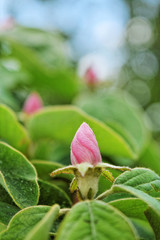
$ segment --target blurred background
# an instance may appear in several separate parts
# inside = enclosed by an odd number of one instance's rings
[[[94,112],[93,107],[87,110],[91,99],[87,96],[88,92],[96,92],[97,96],[97,102],[106,92],[122,91],[127,92],[131,95],[138,106],[143,109],[148,117],[148,126],[157,140],[160,140],[160,71],[159,67],[160,59],[160,0],[83,0],[79,1],[71,0],[0,0],[0,101],[6,104],[16,111],[20,111],[26,98],[30,92],[35,91],[39,92],[43,100],[45,105],[58,104],[75,104],[94,116]],[[104,117],[100,114],[96,116],[100,119]]]
[[[42,52],[42,58],[39,60],[46,61],[52,69],[57,65],[63,64],[63,68],[69,65],[75,69],[79,76],[83,76],[88,67],[93,66],[98,78],[103,81],[112,81],[114,85],[127,89],[139,102],[144,108],[148,108],[148,112],[154,119],[154,113],[155,109],[160,109],[159,80],[159,44],[160,38],[159,34],[160,16],[160,0],[135,0],[131,1],[123,0],[88,0],[82,1],[66,0],[0,0],[0,29],[1,35],[9,34],[12,39],[20,42],[24,45],[31,48]],[[27,73],[22,71],[19,61],[15,58],[10,59],[10,61],[5,61],[5,54],[9,54],[8,46],[1,44],[1,70],[6,72],[13,71],[13,75],[21,72],[21,78],[25,78]],[[153,119],[155,126],[155,130],[160,130],[160,121]],[[3,76],[1,76],[1,83],[3,80]],[[45,30],[44,34],[41,30]],[[160,115],[157,119],[160,120]]]

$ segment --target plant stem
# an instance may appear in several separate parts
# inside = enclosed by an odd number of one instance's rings
[[[59,216],[63,215],[70,211],[70,208],[62,208],[64,209],[60,209],[59,214]]]

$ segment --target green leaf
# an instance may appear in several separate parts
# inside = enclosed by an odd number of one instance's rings
[[[124,199],[120,199],[109,202],[109,204],[116,208],[125,214],[127,217],[132,218],[136,218],[144,220],[146,220],[146,218],[144,214],[145,211],[147,210],[148,206],[145,202],[140,199],[134,198],[126,198]],[[160,198],[156,200],[160,201]]]
[[[160,216],[156,216],[158,215],[156,214],[155,213],[151,208],[149,208],[145,211],[145,215],[149,222],[155,234],[156,238],[156,240],[159,240],[160,238],[160,232],[159,228],[160,224]]]
[[[146,221],[138,219],[131,219],[131,221],[134,226],[136,230],[138,235],[138,239],[141,240],[155,240],[154,232],[153,231],[149,223]]]
[[[84,94],[80,95],[75,101],[75,104],[87,113],[98,119],[102,121],[107,125],[114,129],[120,135],[132,146],[138,154],[142,151],[146,144],[148,139],[147,137],[148,133],[147,129],[145,126],[144,117],[141,109],[138,105],[136,101],[128,94],[124,92],[114,92],[104,91],[102,92]]]
[[[130,171],[127,171],[117,177],[115,181],[115,184],[121,184],[129,186],[131,186],[142,191],[152,193],[150,192],[160,191],[160,177],[153,171],[149,169],[143,168],[135,168]]]
[[[137,153],[135,151],[125,140],[124,138],[117,133],[111,128],[98,120],[95,119],[85,113],[79,109],[75,107],[71,106],[58,106],[54,107],[49,107],[44,109],[38,113],[31,117],[28,123],[28,129],[33,140],[36,141],[40,139],[47,138],[54,139],[66,143],[69,147],[75,134],[80,125],[84,122],[87,122],[93,130],[96,136],[100,149],[102,153],[108,155],[123,156],[133,158],[135,158]]]
[[[10,94],[12,93],[8,91],[4,88],[3,87],[1,83],[0,94],[0,103],[5,104],[17,110],[18,103],[15,98]],[[6,81],[6,75],[5,73],[3,77],[2,74],[1,72],[1,79],[2,78],[4,78]],[[1,71],[1,67],[0,70]]]
[[[157,173],[160,174],[160,148],[158,144],[154,141],[152,140],[146,147],[143,153],[138,161],[138,165],[141,166],[143,166],[149,168],[153,170]]]
[[[6,225],[8,224],[11,219],[20,209],[17,207],[4,202],[0,202],[0,223],[2,223]]]
[[[68,174],[61,174],[54,177],[54,178],[50,176],[50,175],[52,171],[60,168],[64,166],[62,165],[57,163],[47,162],[49,161],[37,160],[33,160],[32,163],[35,167],[37,171],[38,175],[38,178],[54,185],[55,187],[55,185],[60,188],[64,190],[66,193],[70,195],[69,189],[70,183],[72,180],[72,176]]]
[[[4,105],[0,105],[0,139],[6,142],[17,149],[24,153],[26,153],[30,141],[26,131],[18,122],[14,112]]]
[[[55,203],[59,204],[60,206],[64,208],[65,207],[70,207],[71,205],[71,201],[68,195],[60,188],[53,184],[51,184],[42,180],[39,180],[40,192],[39,204],[42,205],[53,205]]]
[[[129,171],[125,172],[117,177],[114,184],[110,190],[108,190],[97,197],[97,199],[102,199],[112,194],[122,192],[126,192],[140,199],[148,205],[149,205],[154,212],[157,216],[160,216],[160,203],[154,198],[144,192],[151,193],[159,190],[160,181],[160,177],[155,173],[152,170],[143,168],[136,168],[131,171]]]
[[[127,192],[133,195],[134,196],[135,196],[143,201],[148,205],[150,206],[153,211],[154,211],[157,216],[160,216],[160,202],[156,199],[150,196],[144,192],[141,191],[135,188],[125,185],[115,185],[112,187],[112,191],[115,192]]]
[[[4,231],[5,229],[6,231],[7,225],[5,225],[1,223],[0,224],[0,232]]]
[[[54,205],[48,212],[40,222],[31,230],[25,239],[26,240],[36,240],[34,239],[43,240],[48,240],[49,234],[49,232],[52,226],[53,222],[56,218],[59,212],[59,207],[58,205]]]
[[[1,184],[5,189],[18,207],[23,208],[37,204],[39,195],[39,188],[37,182],[37,175],[35,170],[31,163],[19,152],[5,143],[0,142],[0,182]]]
[[[57,235],[56,240],[78,240],[82,239],[93,240],[113,240],[118,239],[120,240],[137,239],[137,237],[133,227],[130,221],[122,214],[114,208],[105,203],[98,201],[86,201],[77,204],[72,208],[63,221],[59,227]]]
[[[110,189],[112,185],[112,183],[106,179],[106,178],[101,175],[99,179],[98,187],[98,191],[97,196],[102,193],[108,189]]]
[[[32,159],[44,159],[49,161],[58,163],[66,165],[69,165],[70,163],[70,149],[66,144],[62,144],[54,141],[54,140],[45,139],[41,139],[41,140],[34,143],[34,148],[32,144]]]
[[[36,240],[48,240],[49,235],[49,231],[53,222],[55,219],[59,211],[59,206],[57,205],[52,206],[54,207],[44,206],[39,206],[29,207],[18,212],[11,220],[6,231],[2,232],[0,235],[0,240],[24,240],[24,239],[28,240],[32,239]],[[33,238],[36,236],[38,238]]]
[[[14,201],[13,200],[9,194],[1,184],[0,186],[0,202],[4,202],[10,204],[11,205],[15,205]]]
[[[156,239],[158,240],[159,238],[159,228],[156,226],[159,226],[160,220],[160,202],[156,199],[150,196],[144,192],[141,191],[132,187],[125,185],[114,185],[112,188],[112,193],[117,192],[123,192],[123,191],[127,192],[140,199],[146,203],[150,208],[146,213],[146,215],[151,225],[152,226],[157,238]],[[105,193],[101,194],[103,195],[100,195],[101,197],[105,195]]]

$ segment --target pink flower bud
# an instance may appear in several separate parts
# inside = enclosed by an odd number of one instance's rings
[[[102,162],[102,160],[100,152],[96,138],[92,130],[87,123],[84,122],[77,131],[73,139],[71,146],[71,161],[72,165],[74,165],[82,163],[88,163],[94,165],[98,164],[98,163]]]
[[[40,98],[39,94],[35,93],[31,93],[26,100],[24,104],[23,110],[26,114],[30,115],[34,113],[43,107],[43,105],[41,97]]]
[[[85,79],[87,84],[90,85],[94,85],[98,83],[98,80],[97,75],[93,68],[91,67],[89,67],[86,72],[85,75]]]

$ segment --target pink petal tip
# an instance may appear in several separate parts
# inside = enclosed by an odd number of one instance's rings
[[[80,127],[77,131],[73,139],[71,146],[71,161],[72,165],[74,165],[87,162],[88,163],[93,165],[97,165],[98,163],[102,162],[102,160],[100,152],[96,138],[92,130],[86,122],[82,123]]]

